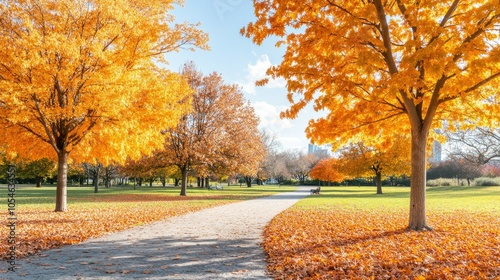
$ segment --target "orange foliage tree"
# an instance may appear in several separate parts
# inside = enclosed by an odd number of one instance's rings
[[[342,151],[342,156],[338,159],[341,163],[341,169],[347,176],[356,177],[366,176],[370,174],[374,175],[377,188],[377,194],[382,194],[382,182],[383,176],[392,175],[398,175],[409,174],[411,169],[410,160],[409,138],[405,141],[404,137],[398,137],[396,142],[395,140],[391,146],[383,150],[370,147],[361,142],[350,145]]]
[[[259,121],[250,104],[246,103],[240,88],[236,85],[225,84],[219,74],[213,73],[205,76],[195,68],[194,63],[186,63],[181,72],[194,92],[192,99],[192,111],[182,116],[177,127],[166,131],[167,135],[164,150],[160,152],[166,165],[174,164],[178,166],[182,174],[182,182],[180,195],[185,196],[187,188],[187,174],[189,170],[195,168],[201,173],[206,173],[210,171],[218,175],[222,172],[252,174],[256,173],[261,160],[265,155],[263,146],[257,126]]]
[[[261,44],[267,37],[276,36],[281,39],[276,46],[286,46],[286,52],[280,65],[271,67],[267,72],[271,78],[283,77],[287,80],[288,98],[292,105],[282,116],[292,118],[309,102],[314,102],[315,109],[329,111],[327,116],[311,122],[306,133],[314,142],[342,144],[370,138],[384,140],[393,134],[386,134],[397,127],[399,133],[411,134],[411,191],[408,229],[418,230],[429,229],[426,218],[426,146],[433,127],[439,128],[442,124],[433,120],[454,120],[453,124],[465,123],[467,119],[477,119],[480,125],[492,126],[498,115],[498,88],[500,77],[499,12],[500,3],[496,0],[412,1],[408,0],[338,1],[333,0],[319,1],[254,0],[256,20],[241,30],[242,34],[253,39],[254,43]]]
[[[183,110],[188,104],[178,103],[190,93],[190,89],[176,74],[159,69],[156,64],[164,61],[164,54],[178,49],[184,45],[206,47],[207,36],[191,24],[173,25],[174,18],[168,13],[181,1],[173,0],[142,1],[78,0],[63,0],[59,1],[41,0],[34,1],[14,0],[0,2],[0,95],[2,140],[8,144],[8,148],[28,158],[53,157],[58,159],[58,179],[55,211],[66,211],[67,164],[69,155],[76,160],[98,159],[105,164],[111,160],[123,161],[128,156],[136,158],[164,144],[159,130],[175,126]]]
[[[144,156],[138,159],[134,159],[128,158],[125,162],[121,169],[122,173],[134,179],[134,189],[136,189],[136,185],[142,186],[143,180],[148,180],[151,186],[155,178],[159,178],[161,174],[160,170],[167,168],[163,165],[161,156],[160,156],[155,151],[152,155]],[[163,175],[166,175],[166,172],[163,172]]]
[[[329,184],[332,182],[340,182],[344,180],[345,176],[341,171],[340,165],[338,159],[332,158],[324,158],[319,161],[312,169],[309,173],[310,176],[317,179],[328,182]]]

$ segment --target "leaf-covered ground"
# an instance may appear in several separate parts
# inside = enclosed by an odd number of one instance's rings
[[[449,211],[435,210],[428,211],[428,222],[435,230],[422,232],[406,231],[408,215],[406,210],[399,209],[367,206],[363,210],[363,204],[356,202],[358,207],[344,205],[342,193],[328,198],[329,202],[317,201],[320,206],[313,206],[314,199],[306,206],[300,205],[286,211],[277,216],[266,229],[264,245],[267,252],[270,272],[278,279],[500,279],[500,213],[496,211],[474,211],[457,209]],[[431,204],[435,198],[431,192]],[[470,198],[459,198],[470,202]],[[396,195],[393,200],[398,204]],[[378,199],[369,197],[360,199]]]
[[[54,207],[53,203],[47,203],[48,197],[46,190],[32,189],[22,189],[18,191],[19,200],[16,211],[17,220],[15,233],[16,249],[16,257],[21,258],[43,250],[81,242],[87,239],[126,229],[135,226],[149,223],[163,219],[231,202],[265,195],[266,194],[255,189],[246,191],[238,189],[221,192],[204,193],[182,197],[177,194],[160,194],[156,193],[132,194],[124,194],[117,190],[106,193],[92,194],[92,189],[84,190],[78,189],[74,196],[68,195],[68,212],[60,213],[53,212]],[[0,229],[0,259],[6,259],[9,252],[8,238],[9,228],[3,225]],[[0,217],[4,222],[8,219],[7,211],[1,211]],[[271,194],[270,190],[265,190]]]

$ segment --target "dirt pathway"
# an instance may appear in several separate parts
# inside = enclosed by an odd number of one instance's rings
[[[0,276],[1,279],[171,279],[270,279],[266,272],[265,254],[260,246],[263,228],[275,216],[309,194],[309,188],[299,188],[298,191],[274,195],[269,197],[229,204],[196,212],[94,239],[89,240],[80,244],[47,251],[26,259],[18,260],[17,275],[9,273]]]

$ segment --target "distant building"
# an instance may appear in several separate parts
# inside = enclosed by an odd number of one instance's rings
[[[433,143],[431,159],[430,157],[429,161],[432,162],[440,162],[442,159],[442,147],[440,142],[435,140]]]
[[[329,144],[320,146],[312,144],[308,144],[308,153],[311,154],[315,154],[329,156],[331,153],[331,145]]]

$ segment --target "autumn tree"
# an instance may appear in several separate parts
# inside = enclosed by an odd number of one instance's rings
[[[85,162],[81,164],[81,167],[88,178],[92,178],[92,183],[94,187],[94,193],[98,193],[99,186],[99,182],[100,178],[102,175],[101,173],[103,169],[103,164],[101,163],[97,160],[93,161],[95,162]]]
[[[166,130],[166,138],[164,150],[161,152],[166,165],[174,164],[178,166],[182,175],[182,182],[180,195],[186,195],[187,174],[189,170],[196,170],[206,178],[210,171],[219,173],[223,171],[250,175],[254,174],[264,153],[261,148],[260,134],[257,128],[258,120],[250,104],[245,101],[240,88],[236,85],[225,84],[220,74],[214,73],[205,76],[195,68],[194,63],[187,63],[180,72],[194,91],[192,98],[192,111],[182,116],[176,128]]]
[[[134,190],[136,187],[136,185],[142,186],[143,180],[147,180],[151,182],[155,178],[157,174],[157,170],[164,166],[159,162],[162,160],[157,153],[153,153],[152,155],[144,156],[138,159],[128,158],[125,162],[121,167],[121,172],[125,175],[134,178]]]
[[[481,169],[481,174],[482,176],[491,177],[500,177],[500,161],[491,161],[483,166]]]
[[[106,188],[111,188],[111,180],[118,177],[119,167],[112,164],[104,165],[97,160],[93,162],[85,162],[80,165],[84,173],[88,178],[92,178],[93,183],[94,187],[94,193],[98,193],[100,179],[102,179]]]
[[[274,142],[273,147],[266,149],[266,156],[259,170],[264,175],[260,175],[276,181],[281,184],[284,180],[288,180],[292,178],[291,169],[288,169],[293,165],[292,163],[294,156],[294,152],[290,151],[281,151],[277,148],[281,145],[277,142]],[[266,133],[265,131],[261,133]]]
[[[278,165],[278,159],[279,149],[281,145],[277,140],[275,135],[271,131],[267,130],[261,130],[262,140],[264,147],[266,151],[266,155],[261,164],[258,174],[258,178],[263,179],[263,178],[272,179],[276,179],[277,175]]]
[[[0,107],[0,122],[7,148],[33,159],[43,157],[58,158],[58,180],[55,211],[66,211],[67,162],[70,153],[75,162],[98,158],[105,164],[111,160],[124,161],[128,156],[136,158],[162,145],[161,130],[174,126],[188,104],[180,103],[190,92],[189,87],[176,74],[157,68],[158,62],[165,62],[164,54],[177,50],[183,46],[198,46],[206,49],[206,35],[191,24],[173,24],[174,17],[169,12],[182,1],[172,0],[140,1],[123,0],[118,2],[107,0],[64,0],[58,1],[40,0],[32,1],[15,0],[0,2]]]
[[[103,167],[102,178],[103,176],[104,186],[107,188],[111,188],[112,183],[112,179],[113,180],[119,177],[119,166],[112,164],[107,164],[109,165]]]
[[[160,181],[163,187],[166,187],[167,179],[170,178],[174,178],[176,181],[175,177],[181,177],[177,175],[178,171],[178,170],[177,166],[172,165],[170,166],[157,168],[154,172],[154,176],[158,178]]]
[[[287,167],[289,170],[291,175],[302,184],[304,184],[308,177],[310,172],[314,166],[318,163],[320,159],[317,155],[309,153],[307,154],[300,152],[290,152],[287,156]]]
[[[383,133],[397,129],[398,133],[411,135],[411,187],[408,229],[415,230],[429,229],[426,217],[426,148],[435,128],[441,128],[444,120],[452,120],[456,123],[463,123],[468,119],[478,120],[478,125],[493,126],[498,120],[498,87],[500,74],[499,17],[499,2],[495,0],[411,1],[407,0],[339,1],[333,0],[319,1],[254,0],[256,20],[241,30],[242,34],[253,39],[256,44],[261,44],[267,38],[275,36],[279,39],[276,46],[284,46],[286,50],[281,63],[268,69],[269,78],[284,78],[287,82],[288,98],[292,106],[281,115],[292,119],[308,103],[313,102],[315,110],[327,110],[328,116],[310,122],[307,132],[308,137],[318,143],[332,143],[337,146],[366,139],[385,141],[391,134]]]
[[[341,165],[338,159],[334,158],[324,158],[319,161],[312,169],[309,174],[313,178],[330,183],[333,182],[340,182],[344,180],[345,176],[341,171]]]

